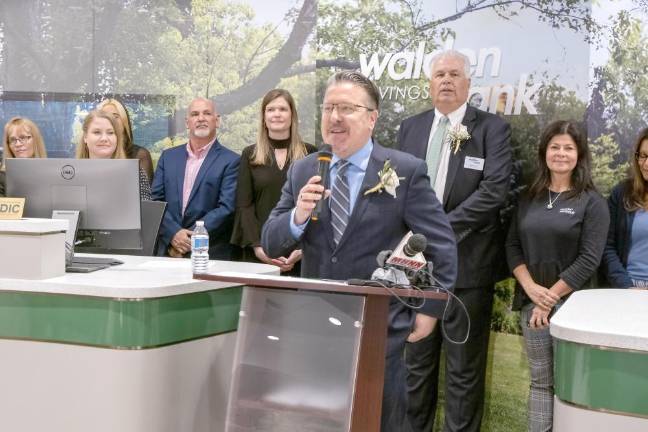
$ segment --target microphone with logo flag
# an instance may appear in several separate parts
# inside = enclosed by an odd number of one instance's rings
[[[418,272],[426,266],[427,262],[423,254],[427,244],[427,240],[423,234],[413,234],[411,231],[406,234],[393,251],[389,250],[381,251],[376,258],[379,266],[372,274],[371,279],[391,284],[398,285],[408,286],[414,283]]]

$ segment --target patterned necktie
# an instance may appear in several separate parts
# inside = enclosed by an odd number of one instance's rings
[[[350,212],[350,192],[346,173],[349,163],[347,160],[339,160],[335,182],[332,188],[330,206],[332,219],[331,220],[333,231],[333,236],[336,247],[337,246],[344,232],[348,223]]]
[[[426,160],[428,167],[428,172],[432,186],[434,186],[440,160],[441,150],[446,133],[448,124],[448,118],[445,116],[441,116],[437,128],[428,145],[426,155]]]

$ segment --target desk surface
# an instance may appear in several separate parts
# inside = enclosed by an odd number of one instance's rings
[[[41,280],[29,280],[0,278],[0,291],[9,291],[33,292],[133,299],[163,297],[197,292],[238,285],[234,283],[193,280],[190,260],[158,257],[122,256],[116,255],[124,264],[90,273],[69,273],[59,277]],[[232,271],[268,274],[277,274],[277,267],[262,264],[222,261],[210,261],[209,271]],[[89,256],[84,253],[79,256]]]
[[[584,344],[615,348],[648,351],[648,291],[644,290],[616,289],[594,289],[575,292],[553,317],[551,321],[551,335],[558,339]]]

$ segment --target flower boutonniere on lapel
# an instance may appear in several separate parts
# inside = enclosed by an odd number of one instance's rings
[[[460,149],[463,142],[471,138],[466,126],[462,124],[460,124],[455,127],[450,129],[448,133],[448,138],[450,141],[451,147],[453,154],[457,154]]]
[[[382,170],[378,172],[379,180],[377,184],[364,192],[365,196],[375,192],[382,193],[383,190],[395,198],[396,198],[396,189],[404,178],[398,176],[389,159],[387,159],[384,163]]]

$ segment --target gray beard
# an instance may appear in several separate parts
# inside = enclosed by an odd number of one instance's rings
[[[210,134],[210,130],[208,129],[198,129],[193,132],[193,135],[199,138],[205,138],[209,136]]]

